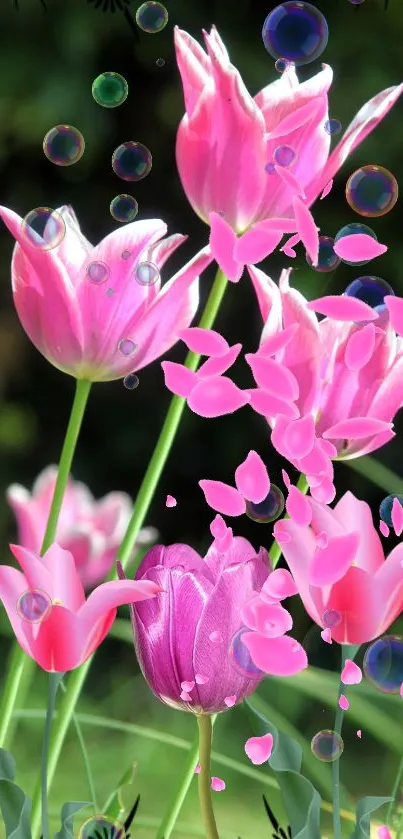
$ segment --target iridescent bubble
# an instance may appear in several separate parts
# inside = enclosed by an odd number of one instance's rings
[[[283,493],[275,484],[271,484],[270,492],[264,500],[260,503],[246,502],[246,515],[252,520],[259,523],[268,523],[276,520],[282,513],[285,506],[285,502]]]
[[[331,730],[327,729],[320,731],[312,738],[311,745],[311,749],[316,758],[323,762],[332,762],[338,759],[341,755],[344,749],[344,743],[340,735]]]
[[[393,503],[396,497],[403,507],[403,495],[397,494],[391,494],[384,498],[381,503],[379,508],[380,518],[389,526],[387,527],[393,528],[393,524],[391,515]]]
[[[49,616],[52,605],[52,601],[49,595],[45,592],[39,589],[35,589],[23,593],[19,598],[17,605],[17,612],[22,620],[32,623],[37,623],[43,621]]]
[[[326,628],[333,628],[337,626],[341,623],[342,619],[341,615],[338,611],[333,609],[329,609],[324,612],[322,617],[323,623]]]
[[[295,160],[296,154],[294,150],[289,146],[285,145],[281,145],[274,150],[273,156],[275,161],[279,166],[286,167],[290,166]]]
[[[324,236],[319,236],[319,243],[318,264],[314,267],[311,259],[306,252],[306,262],[317,271],[322,273],[334,271],[337,268],[341,261],[340,257],[334,252],[334,241],[332,237]]]
[[[365,0],[349,0],[349,2],[353,5],[358,5],[362,4]]]
[[[386,308],[384,301],[385,296],[395,294],[391,286],[382,278],[370,276],[363,276],[351,282],[344,291],[344,295],[354,297],[366,303],[380,315]]]
[[[168,22],[168,11],[162,3],[153,1],[151,2],[144,2],[136,11],[135,19],[138,26],[145,32],[152,34],[158,33],[164,29]]]
[[[251,631],[247,627],[242,627],[232,637],[228,650],[230,661],[235,670],[243,676],[245,676],[253,680],[257,680],[261,678],[265,675],[254,663],[246,646],[242,641],[242,637],[246,633]]]
[[[355,171],[349,178],[346,185],[346,199],[351,208],[360,215],[367,217],[379,217],[389,212],[397,202],[398,196],[398,184],[391,172],[381,166],[371,165],[366,165]]]
[[[324,127],[325,131],[332,136],[340,133],[342,129],[342,123],[337,119],[332,119],[326,120]]]
[[[159,67],[164,67],[166,62],[164,58],[160,57],[156,59],[156,65]]]
[[[43,141],[43,149],[44,153],[49,160],[56,165],[61,166],[69,166],[79,161],[84,154],[85,146],[84,136],[75,127],[67,125],[58,125],[48,131]]]
[[[97,104],[106,108],[115,108],[122,104],[126,99],[128,95],[128,84],[124,77],[118,73],[112,72],[104,72],[96,77],[92,85],[92,95]]]
[[[21,233],[28,244],[37,249],[45,251],[50,250],[58,246],[65,236],[66,229],[63,217],[56,211],[46,207],[40,207],[32,210],[26,215],[21,224]]]
[[[275,62],[275,70],[280,73],[282,73],[293,63],[282,57],[278,58]]]
[[[264,46],[271,56],[287,60],[297,65],[303,65],[315,60],[325,49],[328,39],[328,27],[324,16],[313,4],[296,0],[290,0],[281,4],[268,14],[263,24],[262,35]]]
[[[121,194],[114,197],[110,205],[110,213],[115,220],[122,223],[132,222],[136,217],[138,213],[138,204],[135,198],[128,194]]]
[[[118,349],[123,355],[128,356],[132,354],[137,348],[137,346],[133,340],[127,338],[121,340],[118,345]]]
[[[108,288],[106,291],[106,296],[110,297],[114,295],[115,292],[113,288]]]
[[[365,225],[361,223],[352,223],[347,225],[346,225],[339,230],[334,239],[335,243],[346,236],[358,234],[365,234],[378,241],[376,233],[372,229]],[[354,262],[343,260],[342,261],[346,264],[354,266],[360,266],[366,264],[372,260],[366,260],[358,262]]]
[[[143,144],[132,141],[128,141],[116,148],[112,156],[112,168],[116,175],[122,179],[128,181],[139,181],[148,175],[152,167],[152,156],[149,150]]]
[[[159,280],[160,276],[159,269],[154,263],[148,261],[137,264],[135,271],[135,277],[136,281],[143,285],[153,285]]]
[[[378,690],[383,693],[390,694],[394,694],[398,693],[403,682],[403,637],[389,635],[379,639],[372,643],[365,653],[363,664],[363,671],[368,681]]]
[[[139,379],[135,373],[130,373],[123,379],[123,383],[126,388],[130,390],[134,390],[139,384]]]
[[[121,258],[126,260],[129,259],[132,254],[130,250],[125,249],[121,254]]]
[[[112,819],[105,815],[98,814],[92,816],[81,825],[79,832],[79,839],[125,839],[125,830],[124,825],[117,820]]]
[[[110,270],[108,266],[104,263],[100,261],[94,261],[88,265],[87,270],[87,274],[90,281],[96,285],[100,285],[108,280],[110,274]]]
[[[265,170],[267,174],[274,174],[276,170],[275,167],[274,163],[270,162],[267,162],[265,166]]]

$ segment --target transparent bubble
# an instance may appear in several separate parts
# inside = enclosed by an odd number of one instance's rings
[[[123,383],[125,387],[129,390],[133,390],[136,389],[139,384],[139,379],[135,373],[130,373],[123,379]]]
[[[136,11],[135,19],[138,26],[145,32],[152,34],[158,33],[164,29],[168,22],[168,11],[162,3],[158,2],[144,2]]]
[[[139,181],[148,175],[152,167],[152,156],[150,151],[143,144],[132,141],[128,141],[116,148],[112,156],[112,166],[113,170],[117,176],[126,181]]]
[[[121,253],[121,258],[125,260],[129,259],[131,257],[132,253],[130,250],[126,249]]]
[[[332,136],[340,133],[342,129],[342,123],[337,119],[332,119],[326,120],[324,127],[325,131]]]
[[[115,292],[113,288],[108,288],[106,291],[106,295],[109,297],[113,296]]]
[[[52,608],[52,601],[49,595],[45,592],[39,589],[35,589],[23,593],[20,597],[17,604],[17,611],[21,619],[30,623],[38,623],[46,619],[49,615]]]
[[[335,236],[335,243],[346,236],[358,234],[365,234],[378,241],[376,233],[371,228],[364,224],[360,223],[352,223],[342,227]],[[371,261],[371,259],[367,259],[359,262],[352,262],[344,259],[343,262],[348,265],[357,266],[361,266]]]
[[[312,4],[298,0],[290,0],[281,4],[268,14],[263,24],[262,37],[265,48],[275,59],[285,59],[297,65],[303,65],[313,61],[321,55],[327,45],[328,37],[328,27],[324,15]]]
[[[344,295],[354,297],[366,303],[380,315],[386,308],[384,301],[385,296],[395,294],[390,285],[382,278],[369,276],[363,276],[352,281],[344,291]]]
[[[125,839],[125,827],[118,820],[112,819],[105,815],[93,815],[82,824],[79,830],[79,839]]]
[[[342,619],[341,614],[336,610],[330,609],[324,611],[322,618],[323,623],[326,628],[333,628],[337,626],[341,623]]]
[[[393,503],[395,498],[397,498],[403,507],[403,495],[397,494],[391,494],[384,498],[381,503],[379,508],[380,518],[389,526],[387,527],[393,528],[393,524],[391,516]]]
[[[323,762],[332,762],[338,759],[341,755],[344,749],[344,743],[340,735],[331,730],[327,729],[320,731],[312,738],[311,745],[311,749],[316,758]]]
[[[267,162],[265,166],[265,170],[267,174],[274,174],[276,170],[275,165],[275,164],[271,162]]]
[[[275,70],[280,73],[282,73],[293,63],[282,57],[278,58],[275,62]]]
[[[92,95],[97,104],[106,108],[114,108],[120,106],[126,99],[128,95],[128,84],[124,77],[118,73],[112,72],[105,72],[96,77],[92,85]]]
[[[285,502],[283,493],[275,484],[271,484],[270,492],[266,498],[261,503],[246,502],[246,515],[255,522],[262,523],[268,523],[276,520],[282,513],[285,506]]]
[[[314,267],[311,259],[306,252],[306,262],[317,271],[322,273],[334,271],[337,268],[341,261],[340,257],[334,252],[334,238],[327,236],[319,236],[319,243],[318,264]]]
[[[166,62],[164,58],[160,57],[156,59],[156,64],[158,67],[162,67],[165,66]]]
[[[135,271],[135,277],[136,281],[143,285],[153,285],[159,280],[160,276],[159,269],[154,263],[150,262],[142,262],[137,265]]]
[[[135,198],[128,194],[121,194],[114,197],[110,205],[110,213],[115,220],[122,223],[132,222],[136,217],[138,213],[138,204]]]
[[[118,345],[118,349],[123,355],[128,356],[134,353],[137,348],[137,346],[133,340],[127,338],[121,340]]]
[[[389,635],[379,639],[372,643],[365,653],[363,664],[363,671],[368,681],[378,690],[383,693],[390,694],[394,694],[398,693],[403,682],[403,637]]]
[[[94,284],[99,285],[105,282],[109,279],[110,271],[109,267],[104,263],[100,261],[94,261],[88,265],[87,270],[88,279]]]
[[[279,166],[286,167],[290,166],[295,160],[296,154],[294,150],[289,146],[285,145],[281,145],[274,150],[273,156],[275,161]]]
[[[349,0],[349,2],[353,5],[361,5],[366,0]]]
[[[391,172],[383,167],[374,165],[366,165],[355,171],[349,178],[346,185],[346,199],[351,208],[360,215],[368,217],[381,217],[390,211],[396,203],[398,198],[398,184]]]
[[[230,661],[235,670],[243,676],[245,676],[252,680],[257,680],[263,677],[265,674],[255,665],[247,648],[242,641],[242,636],[246,633],[251,631],[247,628],[242,626],[232,637],[228,650]]]
[[[36,249],[45,251],[57,247],[61,242],[65,236],[66,228],[63,217],[58,212],[47,207],[40,207],[32,210],[26,215],[21,224],[21,233],[27,243]]]
[[[49,160],[56,165],[61,166],[68,166],[72,165],[80,160],[84,153],[85,147],[84,137],[75,127],[67,125],[58,125],[48,131],[43,141],[43,149],[44,153]]]

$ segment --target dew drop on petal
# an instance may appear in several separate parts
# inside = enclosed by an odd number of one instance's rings
[[[47,251],[58,246],[65,236],[66,228],[62,215],[48,207],[39,207],[32,210],[26,215],[21,224],[21,233],[27,243],[38,250]]]
[[[338,119],[329,119],[325,122],[324,127],[325,131],[330,135],[334,136],[340,133],[342,129],[342,124]]]
[[[268,174],[274,174],[276,170],[275,164],[272,162],[267,162],[265,166],[265,172]]]
[[[322,619],[324,626],[328,628],[333,628],[339,625],[342,621],[342,617],[338,611],[332,609],[326,610],[323,614]]]
[[[398,184],[393,174],[382,166],[366,165],[355,171],[349,178],[346,185],[346,199],[351,208],[360,215],[367,217],[379,217],[389,212],[397,202],[398,196]]]
[[[282,57],[279,57],[275,62],[275,70],[280,73],[282,73],[293,63]]]
[[[128,95],[128,85],[126,79],[118,73],[114,72],[104,72],[96,77],[92,85],[92,94],[93,98],[98,105],[107,108],[114,108],[120,106],[126,99]]]
[[[285,59],[297,65],[303,65],[313,61],[321,55],[327,45],[328,37],[328,26],[325,18],[318,8],[310,3],[299,0],[290,0],[275,7],[267,16],[263,24],[262,37],[264,45],[269,54],[276,59]]]
[[[296,153],[290,146],[286,145],[282,145],[277,147],[274,151],[273,156],[275,161],[279,166],[286,167],[290,166],[294,162],[296,157]]]
[[[21,619],[30,623],[38,623],[44,620],[49,616],[52,606],[52,601],[49,595],[45,592],[39,589],[34,589],[23,593],[19,598],[17,605],[17,610],[18,614]]]
[[[133,340],[128,338],[123,338],[118,344],[118,349],[123,355],[128,356],[132,354],[137,348],[136,344]]]
[[[83,135],[75,127],[68,125],[57,125],[48,131],[43,140],[43,149],[44,153],[49,160],[56,165],[61,166],[68,166],[72,165],[80,160],[84,153],[85,147],[85,143]]]
[[[110,274],[110,270],[108,266],[104,263],[99,261],[94,261],[89,264],[87,268],[87,272],[88,278],[93,284],[98,285],[102,284],[108,280]]]
[[[366,679],[379,691],[386,694],[398,694],[403,680],[403,637],[390,635],[378,639],[369,646],[365,654],[363,664],[363,668]]]
[[[363,276],[354,280],[348,285],[343,294],[345,296],[352,297],[362,301],[371,307],[376,312],[380,314],[386,310],[386,305],[384,301],[385,296],[389,295],[394,296],[395,292],[386,280],[373,276]]]
[[[160,276],[159,269],[154,263],[145,261],[140,263],[136,267],[135,272],[135,280],[142,285],[146,286],[155,284],[159,280]]]
[[[132,222],[136,217],[138,213],[138,204],[135,198],[128,194],[119,194],[113,198],[110,204],[110,211],[111,215],[115,221],[122,223]]]
[[[123,380],[123,384],[127,390],[133,390],[137,388],[139,384],[139,379],[135,373],[129,373]]]
[[[112,156],[112,168],[116,175],[123,180],[128,181],[139,181],[147,176],[151,170],[152,166],[152,155],[148,148],[141,143],[132,141],[128,141],[123,143],[116,148]]]
[[[266,498],[261,503],[246,502],[246,515],[252,520],[258,523],[268,523],[276,520],[282,513],[285,506],[285,502],[283,493],[275,484],[271,484],[270,490]]]
[[[140,29],[149,34],[154,34],[163,30],[168,22],[168,11],[162,3],[153,1],[149,1],[141,4],[137,10],[135,16],[136,22]]]
[[[306,262],[317,271],[322,273],[334,271],[341,262],[340,258],[335,252],[333,248],[335,240],[331,237],[327,236],[319,236],[319,244],[318,263],[314,267],[311,259],[306,252]]]
[[[342,227],[335,236],[334,243],[337,243],[341,239],[347,236],[358,234],[364,234],[369,236],[376,241],[378,241],[376,233],[368,226],[360,223],[352,223]],[[372,260],[366,260],[358,262],[352,262],[344,259],[342,260],[346,265],[359,266],[366,264]]]
[[[344,743],[340,735],[331,730],[321,730],[312,738],[311,745],[311,751],[317,759],[323,762],[332,762],[338,759],[342,754],[344,747]]]
[[[230,663],[239,674],[252,680],[260,680],[264,674],[262,670],[255,665],[249,652],[246,646],[242,641],[243,634],[251,632],[248,628],[242,627],[234,634],[230,642],[228,651]]]
[[[393,528],[392,516],[391,518],[393,504],[395,497],[403,506],[403,495],[397,494],[391,494],[384,498],[381,503],[379,508],[380,518],[389,528]]]
[[[121,258],[126,260],[129,259],[132,254],[132,253],[130,250],[126,249],[121,253]]]

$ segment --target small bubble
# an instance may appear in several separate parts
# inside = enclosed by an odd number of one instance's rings
[[[354,297],[364,302],[380,314],[387,308],[384,302],[385,296],[395,294],[391,286],[382,278],[369,276],[363,276],[352,281],[344,291],[344,295]]]
[[[125,827],[117,820],[112,819],[105,815],[93,815],[82,824],[79,830],[79,839],[125,839]]]
[[[129,390],[133,390],[136,389],[139,384],[139,379],[135,373],[130,373],[123,379],[123,383],[125,387]]]
[[[135,271],[135,279],[142,285],[146,286],[155,284],[160,278],[159,268],[152,262],[142,262],[137,265]]]
[[[282,73],[293,63],[282,57],[279,57],[275,62],[275,70],[280,73]]]
[[[348,203],[354,211],[360,215],[368,217],[381,217],[390,211],[396,203],[398,198],[398,184],[392,173],[383,167],[374,165],[366,165],[355,171],[349,178],[346,185],[346,198]]]
[[[294,150],[289,146],[285,145],[281,145],[274,150],[273,156],[275,161],[279,166],[286,167],[290,166],[295,160],[296,154]]]
[[[52,606],[52,602],[50,596],[42,590],[37,589],[23,593],[20,597],[17,604],[17,611],[21,619],[31,623],[38,623],[45,619],[49,616]]]
[[[110,270],[108,266],[104,263],[99,261],[94,261],[88,265],[87,269],[87,273],[89,280],[93,283],[97,285],[104,283],[108,279],[110,274]]]
[[[248,628],[243,627],[234,634],[230,642],[229,651],[228,649],[230,661],[236,671],[242,675],[247,677],[252,680],[258,680],[262,678],[264,674],[254,663],[248,649],[242,641],[242,637],[246,632],[250,632]]]
[[[107,108],[115,108],[122,104],[126,99],[128,95],[128,85],[126,80],[119,73],[111,72],[105,72],[96,77],[92,85],[92,95],[96,103],[101,106]]]
[[[132,252],[131,251],[126,249],[127,250],[122,251],[121,256],[121,258],[125,260],[129,259],[132,254]]]
[[[156,59],[156,64],[158,67],[162,67],[165,66],[166,62],[164,58],[160,57]]]
[[[152,2],[144,2],[136,11],[135,19],[138,26],[146,33],[153,34],[160,32],[164,29],[168,22],[168,11],[162,3],[150,1]]]
[[[328,37],[328,28],[326,20],[322,13],[312,4],[298,0],[290,0],[275,7],[267,16],[264,22],[262,32],[263,44],[271,56],[276,59],[285,59],[299,65],[303,65],[313,61],[321,55],[327,45]]]
[[[313,737],[311,743],[311,749],[313,754],[322,762],[332,762],[338,759],[341,755],[344,749],[344,743],[340,735],[333,731],[329,730],[322,730]]]
[[[27,243],[39,250],[45,251],[57,247],[64,238],[66,230],[64,219],[58,212],[46,207],[40,207],[32,210],[26,215],[21,224],[21,231],[23,236]]]
[[[350,223],[350,224],[343,226],[336,235],[334,241],[335,243],[346,236],[361,234],[368,235],[376,241],[378,241],[376,233],[371,228],[364,224],[360,223]],[[344,259],[342,260],[346,265],[357,266],[361,266],[371,261],[367,259],[359,262],[352,262]]]
[[[270,492],[266,498],[261,503],[246,502],[246,514],[249,518],[258,523],[268,523],[276,520],[282,514],[285,505],[284,496],[281,490],[276,485],[271,484]]]
[[[322,618],[324,626],[328,628],[333,628],[337,626],[341,623],[342,619],[340,614],[337,610],[329,609],[331,610],[326,610],[323,614]]]
[[[118,345],[118,349],[123,355],[128,356],[132,354],[137,348],[135,342],[130,339],[125,338],[121,340]]]
[[[275,164],[272,162],[267,162],[265,166],[265,170],[267,174],[274,174],[276,170]]]
[[[44,153],[49,160],[56,165],[61,166],[68,166],[78,162],[84,154],[85,146],[84,136],[77,129],[72,126],[66,125],[58,125],[48,131],[43,141],[43,149]]]
[[[319,236],[319,243],[318,264],[314,266],[309,255],[306,253],[306,262],[317,271],[322,273],[334,271],[340,264],[341,260],[334,250],[334,241],[332,237],[324,236]]]
[[[325,122],[324,126],[325,132],[333,136],[338,134],[342,131],[342,126],[341,122],[337,119],[330,119]]]
[[[112,156],[112,167],[115,174],[123,180],[128,181],[139,181],[148,175],[152,167],[152,156],[147,147],[140,143],[132,141],[127,141],[116,148]]]
[[[109,297],[113,296],[114,294],[115,293],[113,288],[108,288],[106,291],[106,295]]]
[[[393,528],[393,524],[391,515],[393,503],[396,497],[403,507],[403,495],[397,494],[391,494],[384,498],[381,503],[379,508],[380,518],[389,526],[387,527]]]
[[[121,194],[113,198],[110,204],[110,212],[113,218],[118,222],[123,223],[132,222],[136,217],[138,213],[138,204],[135,198],[128,194]]]

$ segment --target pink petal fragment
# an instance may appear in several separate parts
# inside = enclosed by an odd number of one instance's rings
[[[211,789],[214,791],[221,791],[225,790],[226,786],[225,781],[216,776],[212,776],[211,781]]]
[[[317,266],[319,251],[319,240],[318,229],[311,213],[307,206],[297,197],[293,197],[293,204],[294,212],[298,228],[298,233],[312,262],[313,266]]]
[[[356,733],[358,738],[361,739],[362,735],[362,732],[360,728]]]
[[[238,343],[229,348],[229,351],[219,357],[211,357],[201,365],[197,373],[197,377],[218,376],[223,374],[233,365],[242,348],[242,344]]]
[[[200,763],[198,763],[195,768],[194,771],[195,774],[200,774],[201,770],[201,768]]]
[[[241,641],[247,648],[255,665],[264,672],[270,675],[285,676],[293,675],[308,667],[308,661],[306,653],[302,646],[292,637],[285,635],[275,638],[268,638],[256,632],[245,632],[242,636]]]
[[[272,131],[269,132],[269,139],[272,140],[279,137],[283,137],[299,128],[315,117],[322,105],[321,100],[318,101],[319,97],[314,97],[302,106],[293,110],[274,127]]]
[[[260,595],[262,598],[266,597],[274,601],[282,600],[298,593],[298,589],[294,580],[290,572],[286,569],[275,569],[269,576],[262,588]]]
[[[275,250],[281,240],[283,235],[283,231],[267,231],[264,226],[265,222],[259,222],[238,239],[234,247],[234,259],[244,265],[254,265],[260,262]]]
[[[180,698],[184,701],[190,703],[193,701],[191,696],[186,691],[182,691],[180,694]]]
[[[298,383],[294,375],[286,367],[265,355],[258,353],[256,354],[246,354],[245,359],[251,368],[257,385],[262,388],[272,393],[277,397],[286,401],[293,401],[297,399],[299,395],[299,388]]]
[[[235,246],[238,241],[236,235],[232,229],[228,224],[218,213],[212,212],[209,217],[210,227],[210,237],[209,242],[212,255],[223,272],[231,282],[238,282],[242,275],[244,266],[238,263],[233,255]]]
[[[333,186],[333,179],[331,179],[325,186],[320,196],[320,200],[323,200],[330,192]]]
[[[235,481],[238,491],[243,495],[245,499],[254,503],[260,503],[266,498],[270,490],[270,481],[266,467],[260,456],[253,450],[251,450],[244,461],[238,466],[235,472]]]
[[[177,506],[177,501],[174,496],[168,494],[166,498],[166,500],[165,504],[167,508],[172,508],[176,506]]]
[[[232,696],[225,697],[224,700],[224,704],[229,708],[234,706],[236,702],[236,695],[230,695]]]
[[[382,520],[380,520],[379,527],[379,529],[382,535],[386,538],[390,535],[390,530],[387,524]]]
[[[339,706],[343,711],[347,711],[349,709],[350,705],[348,698],[343,694],[341,694],[341,695],[338,702]]]
[[[403,681],[400,687],[400,692],[399,690],[401,698],[403,699]]]
[[[207,504],[213,509],[225,515],[234,516],[238,516],[245,513],[246,507],[245,501],[238,490],[220,481],[208,480],[202,480],[198,482],[204,494]]]
[[[370,323],[357,331],[351,334],[347,342],[345,350],[344,359],[347,368],[352,371],[358,370],[365,366],[369,361],[373,354],[375,346],[376,332],[374,325]]]
[[[387,251],[387,246],[381,244],[372,237],[366,234],[354,234],[343,237],[334,244],[333,249],[338,256],[342,259],[354,262],[359,262],[362,260],[371,260],[383,254]]]
[[[203,417],[212,418],[221,416],[232,413],[240,409],[250,401],[250,397],[248,391],[243,391],[238,388],[230,378],[223,376],[213,376],[199,381],[197,385],[193,388],[188,398],[188,406],[195,413]]]
[[[294,337],[296,333],[300,328],[298,323],[294,323],[263,341],[258,350],[258,353],[265,356],[272,355],[286,347]]]
[[[291,482],[287,472],[283,469],[282,470],[282,475],[283,481],[287,489],[289,490],[291,486]]]
[[[300,182],[293,173],[286,169],[282,167],[276,167],[276,172],[284,183],[298,196],[301,196],[302,200],[306,198],[305,192]]]
[[[393,423],[389,423],[372,417],[354,417],[341,421],[322,433],[324,438],[343,439],[361,439],[387,431],[393,430]]]
[[[223,637],[220,631],[213,631],[209,636],[209,640],[214,644],[221,644],[223,641]]]
[[[297,487],[291,485],[286,502],[286,509],[289,516],[299,527],[308,527],[312,520],[312,509],[308,499],[305,496]]]
[[[341,682],[346,685],[359,684],[362,680],[362,672],[359,666],[349,659],[347,659],[344,667],[341,674]]]
[[[385,825],[381,825],[377,832],[378,834],[378,839],[392,839],[392,836],[387,826]]]
[[[219,333],[211,329],[206,329],[199,327],[189,327],[179,332],[179,336],[189,349],[194,352],[201,355],[217,357],[222,355],[229,350],[229,345],[225,338]]]
[[[312,560],[309,571],[309,585],[321,587],[333,584],[344,577],[354,560],[359,544],[360,538],[358,533],[350,533],[340,536],[330,538],[325,548],[317,548]]]
[[[283,439],[285,447],[287,448],[292,458],[299,459],[309,454],[314,446],[315,438],[315,422],[312,414],[308,414],[290,423],[285,429]]]
[[[249,389],[250,401],[251,406],[256,412],[261,414],[266,417],[275,417],[279,414],[294,419],[299,416],[299,412],[297,408],[293,403],[285,401],[275,396],[271,393],[261,388]]]
[[[357,298],[346,296],[330,295],[308,302],[307,308],[337,321],[371,321],[376,319],[378,315],[369,305]]]
[[[189,693],[192,691],[195,685],[195,681],[185,681],[181,682],[181,688],[183,692]]]
[[[173,393],[184,398],[188,397],[193,387],[197,384],[198,380],[197,374],[181,364],[169,361],[165,361],[160,364],[163,370],[165,382],[165,386]]]
[[[390,295],[386,295],[384,299],[389,315],[389,321],[394,330],[401,336],[403,336],[403,298]]]
[[[197,685],[203,685],[208,683],[209,681],[209,677],[201,675],[202,674],[195,674],[195,681]]]
[[[293,247],[301,241],[300,237],[297,233],[289,239],[279,250],[287,256],[291,258],[296,258],[296,253]]]
[[[394,531],[397,536],[400,536],[403,530],[403,509],[401,504],[397,496],[393,501],[391,515],[392,522]]]
[[[273,747],[273,736],[269,733],[259,737],[252,737],[247,740],[244,747],[247,756],[253,764],[260,765],[268,761],[271,755]]]
[[[323,640],[324,641],[329,644],[332,644],[331,630],[330,628],[326,628],[320,632],[321,636]]]
[[[242,608],[240,613],[242,622],[250,629],[258,632],[268,638],[275,638],[285,634],[292,629],[293,622],[290,613],[278,603],[267,603],[262,597],[258,595],[249,600]]]

